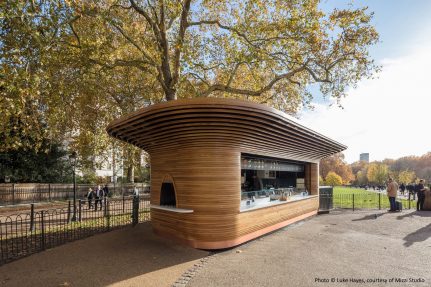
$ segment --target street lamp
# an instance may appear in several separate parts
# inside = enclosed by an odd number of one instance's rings
[[[69,156],[70,161],[73,167],[73,215],[71,221],[76,221],[76,181],[76,164],[77,156],[75,151],[73,151]]]

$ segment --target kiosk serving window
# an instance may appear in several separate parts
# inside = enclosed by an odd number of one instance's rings
[[[175,190],[173,183],[169,182],[163,182],[162,184],[160,196],[160,206],[172,207],[176,207],[176,203]]]
[[[302,199],[310,195],[305,185],[305,164],[300,162],[288,161],[281,159],[264,157],[246,154],[241,154],[241,203],[240,210],[245,210],[253,208],[265,207],[271,205],[280,204],[284,202]]]

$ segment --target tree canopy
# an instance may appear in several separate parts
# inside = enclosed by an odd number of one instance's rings
[[[351,167],[345,162],[343,153],[339,153],[332,156],[330,156],[321,160],[319,165],[320,175],[322,178],[326,178],[329,172],[334,172],[341,177],[344,184],[348,184],[355,179],[355,176],[353,175]]]
[[[325,183],[326,185],[335,186],[339,186],[343,184],[342,179],[339,175],[334,172],[329,172],[326,177],[325,179]]]
[[[371,23],[373,15],[367,8],[336,9],[329,12],[322,11],[317,0],[264,1],[260,0],[233,1],[221,0],[161,0],[157,1],[95,0],[5,0],[0,5],[0,109],[4,118],[0,123],[0,128],[10,134],[6,141],[1,143],[3,149],[26,147],[14,133],[11,119],[19,117],[23,133],[30,134],[41,143],[43,138],[71,141],[72,148],[91,161],[91,155],[98,154],[112,146],[124,148],[131,164],[138,152],[107,137],[104,128],[111,120],[143,106],[163,101],[194,97],[227,97],[240,98],[270,105],[293,115],[302,107],[309,106],[313,98],[312,89],[319,87],[323,95],[339,100],[345,96],[347,87],[353,87],[363,78],[372,77],[378,68],[369,54],[370,47],[378,42],[378,34]],[[47,128],[43,132],[39,127],[40,117]]]
[[[369,163],[365,161],[358,161],[348,165],[344,160],[344,155],[341,153],[328,157],[320,161],[319,168],[321,177],[325,179],[329,172],[334,172],[341,176],[344,185],[345,184],[363,185],[362,186],[373,184],[384,184],[391,175],[397,182],[407,184],[417,182],[421,179],[425,179],[427,182],[431,182],[431,151],[421,156],[407,156],[396,159],[386,159],[382,161],[376,161]]]
[[[74,39],[72,43],[76,48],[84,50],[89,61],[115,73],[117,67],[134,67],[137,73],[149,76],[148,81],[153,84],[151,91],[157,99],[173,100],[178,98],[200,96],[219,96],[244,97],[276,106],[294,113],[300,104],[307,104],[312,98],[308,88],[314,83],[318,83],[323,94],[339,99],[345,95],[346,87],[353,86],[362,78],[372,76],[377,69],[367,50],[378,41],[378,34],[370,22],[373,16],[366,8],[337,10],[327,13],[319,9],[319,1],[314,0],[276,1],[249,0],[245,1],[210,0],[200,1],[185,0],[181,1],[110,1],[68,1],[73,12],[71,17]],[[88,32],[89,25],[98,32]]]
[[[371,163],[368,168],[367,173],[367,177],[370,183],[379,184],[383,184],[387,182],[389,175],[389,170],[387,165],[382,163]]]

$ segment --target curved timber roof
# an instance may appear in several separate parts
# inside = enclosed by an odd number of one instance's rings
[[[315,161],[346,149],[346,146],[339,143],[305,127],[293,121],[284,113],[272,108],[263,105],[241,100],[213,98],[197,98],[172,101],[162,103],[143,108],[110,123],[107,128],[108,134],[114,137],[132,144],[150,153],[170,149],[175,149],[187,147],[200,147],[213,146],[230,148],[235,147],[244,152],[253,152],[257,154],[268,155],[300,160]]]

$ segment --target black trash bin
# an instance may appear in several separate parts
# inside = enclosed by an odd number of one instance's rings
[[[331,186],[323,186],[319,187],[319,213],[329,213],[329,212],[333,207],[333,187]]]

